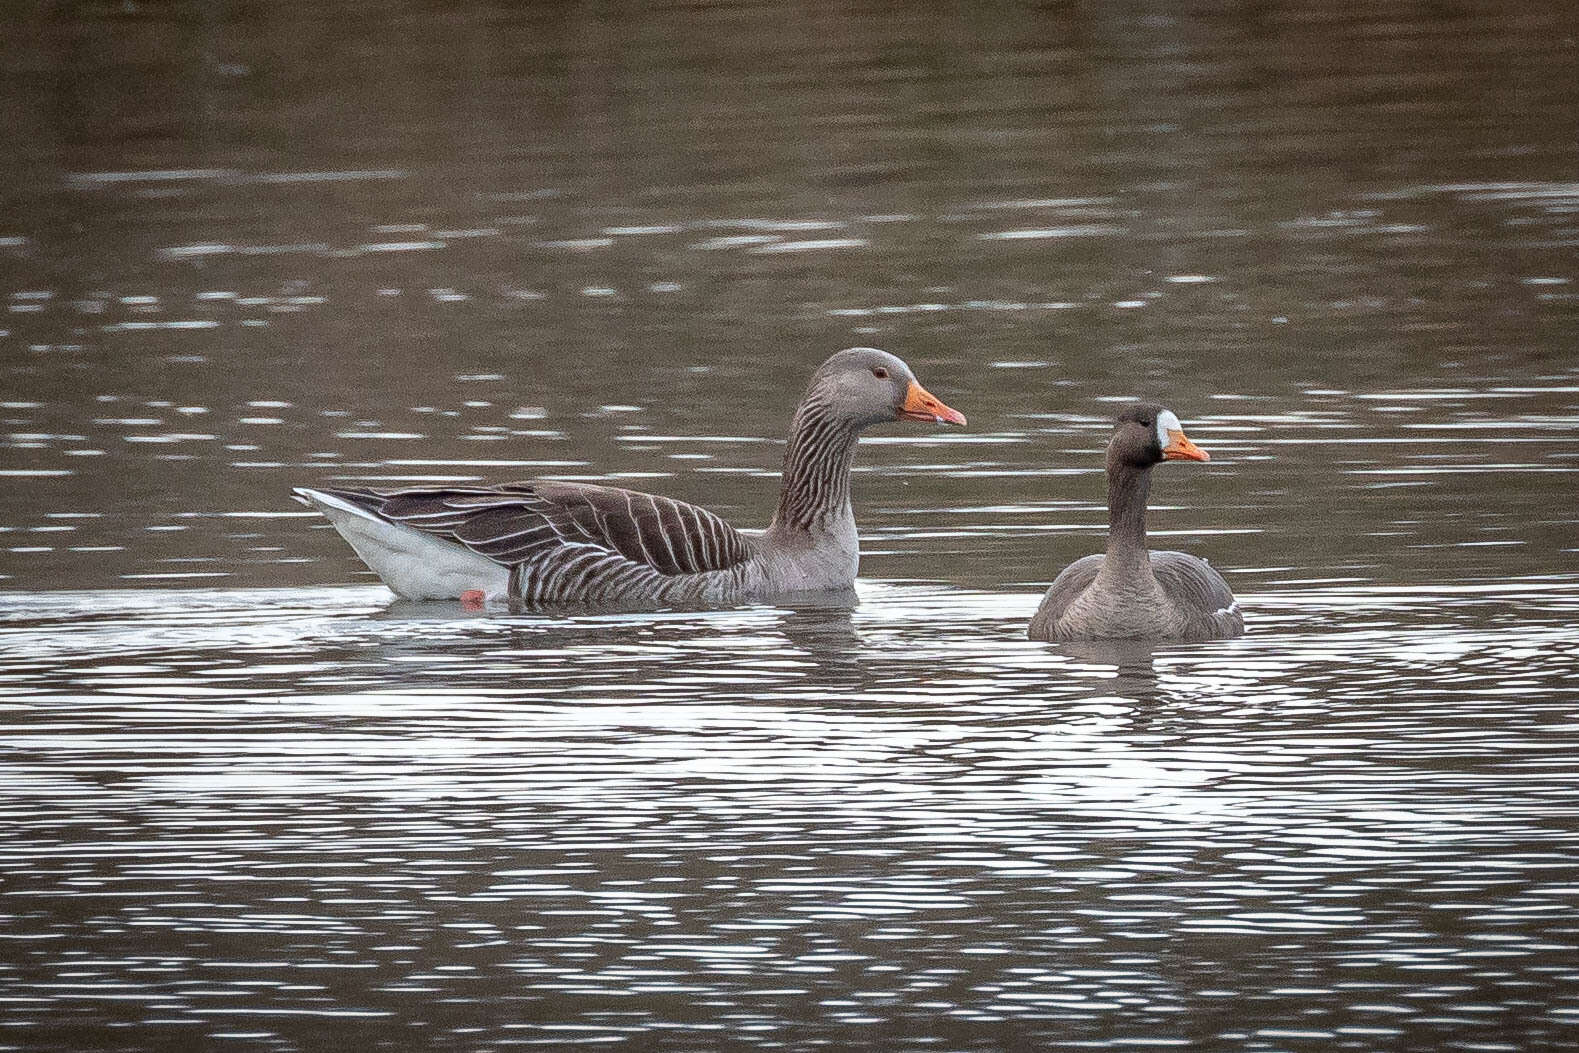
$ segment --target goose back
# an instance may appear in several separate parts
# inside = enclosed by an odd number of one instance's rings
[[[346,489],[324,491],[377,517],[460,545],[510,570],[511,596],[540,603],[699,600],[727,592],[733,573],[741,570],[753,556],[753,542],[712,512],[684,502],[614,487],[558,481],[530,481],[490,487],[455,487],[400,490]]]
[[[1229,586],[1220,573],[1199,557],[1176,551],[1152,551],[1150,555],[1152,572],[1170,603],[1183,619],[1182,637],[1188,639],[1214,639],[1240,636],[1244,629],[1243,616]]]

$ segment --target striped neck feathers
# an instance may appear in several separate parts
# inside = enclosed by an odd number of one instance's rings
[[[831,414],[826,399],[814,393],[808,396],[797,410],[792,427],[784,462],[780,500],[771,527],[806,533],[829,531],[852,522],[850,475],[860,429],[854,421]]]

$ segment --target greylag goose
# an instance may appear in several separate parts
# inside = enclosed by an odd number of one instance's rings
[[[1106,456],[1110,532],[1106,552],[1085,557],[1066,567],[1051,584],[1027,632],[1032,640],[1157,639],[1218,639],[1242,635],[1244,620],[1228,585],[1204,560],[1181,552],[1147,550],[1145,520],[1152,467],[1166,460],[1208,461],[1210,457],[1186,436],[1176,415],[1158,405],[1136,404],[1120,413]]]
[[[387,490],[296,488],[295,495],[324,514],[389,589],[406,599],[461,599],[471,605],[496,599],[535,605],[565,604],[636,607],[730,603],[754,597],[850,588],[858,571],[859,545],[851,504],[850,471],[859,434],[869,426],[902,419],[964,426],[966,418],[928,393],[898,357],[869,347],[836,352],[816,370],[794,416],[784,461],[778,509],[766,531],[742,532],[702,508],[659,496],[589,483],[537,480],[499,485]]]

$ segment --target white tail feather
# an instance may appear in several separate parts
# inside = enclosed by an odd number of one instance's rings
[[[377,574],[390,589],[403,598],[417,600],[455,599],[468,590],[480,589],[492,599],[507,594],[509,569],[460,545],[387,520],[331,494],[303,487],[293,489],[296,497],[321,512],[352,547],[367,566]]]

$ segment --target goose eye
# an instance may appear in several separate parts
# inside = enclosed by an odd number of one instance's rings
[[[890,374],[886,368],[882,367],[874,367],[871,371],[873,376],[880,380],[884,380],[888,379]]]

